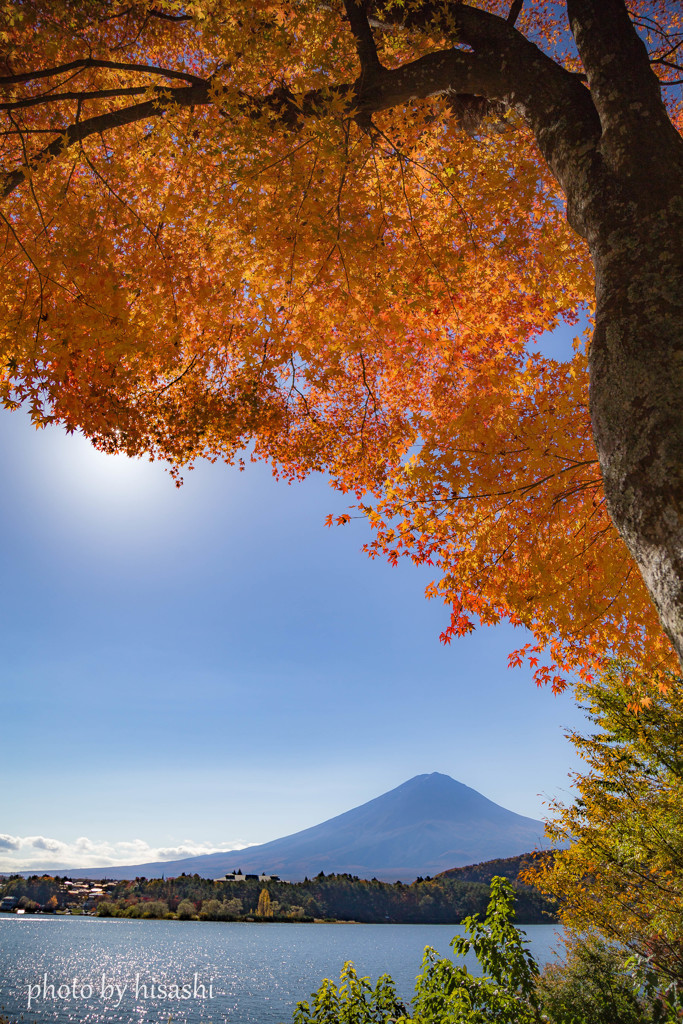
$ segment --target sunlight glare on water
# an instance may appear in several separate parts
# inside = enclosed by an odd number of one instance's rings
[[[266,924],[162,921],[1,915],[0,922],[0,1011],[17,1020],[22,1013],[24,1024],[115,1024],[169,1024],[219,1024],[288,1024],[297,1001],[308,997],[325,976],[337,980],[344,960],[353,960],[360,975],[369,975],[373,983],[381,973],[391,973],[404,1000],[410,999],[425,944],[434,946],[441,954],[448,954],[450,938],[461,929],[446,925]],[[532,952],[541,965],[549,959],[559,942],[557,925],[526,926]],[[191,993],[182,1001],[174,993]],[[159,998],[165,985],[167,998]],[[29,989],[34,994],[28,1008]]]

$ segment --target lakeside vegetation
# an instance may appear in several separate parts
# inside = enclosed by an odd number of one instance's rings
[[[522,924],[549,923],[556,920],[554,902],[517,878],[535,859],[531,854],[461,868],[430,878],[419,879],[409,884],[364,880],[348,874],[322,874],[300,882],[246,880],[222,882],[191,875],[168,878],[74,884],[62,877],[13,875],[0,886],[0,899],[15,897],[17,906],[28,911],[83,913],[118,917],[215,920],[354,921],[365,923],[434,923],[457,924],[470,914],[484,912],[489,898],[489,882],[494,875],[504,873],[512,879],[518,902],[518,919]]]
[[[450,943],[456,963],[427,946],[409,1006],[399,999],[393,978],[383,974],[373,987],[368,978],[359,977],[352,962],[345,962],[338,985],[328,977],[308,999],[299,1002],[293,1016],[293,1024],[491,1024],[495,1021],[501,1024],[679,1024],[683,1009],[678,990],[663,990],[647,968],[624,961],[622,950],[594,935],[575,936],[568,945],[565,961],[547,964],[542,972],[528,948],[524,933],[514,925],[515,890],[505,878],[495,877],[491,880],[490,897],[485,916],[474,915],[463,920],[464,935],[456,935]],[[474,975],[461,959],[474,952],[480,969]]]

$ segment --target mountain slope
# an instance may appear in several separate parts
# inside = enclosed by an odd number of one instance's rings
[[[117,879],[198,873],[205,877],[218,877],[239,867],[245,872],[265,871],[295,882],[324,870],[325,874],[346,872],[366,878],[375,877],[384,881],[411,881],[418,875],[433,875],[453,867],[521,854],[543,845],[543,822],[521,816],[496,804],[474,790],[441,773],[433,773],[414,777],[396,788],[364,804],[303,831],[244,850],[198,856],[180,860],[114,867],[69,870],[70,877],[105,877]]]

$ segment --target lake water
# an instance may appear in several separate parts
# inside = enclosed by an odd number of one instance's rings
[[[404,1000],[410,1000],[425,945],[431,945],[443,955],[449,954],[449,941],[460,928],[448,925],[300,924],[163,921],[3,914],[0,918],[0,1008],[14,1024],[21,1016],[25,1024],[114,1024],[220,1024],[289,1024],[297,1001],[308,997],[325,976],[337,980],[344,960],[354,960],[358,973],[375,981],[381,973],[391,973]],[[544,964],[558,945],[559,925],[529,925],[524,929],[538,963]]]

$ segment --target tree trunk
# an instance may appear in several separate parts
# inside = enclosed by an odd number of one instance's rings
[[[683,196],[674,189],[653,211],[653,192],[604,208],[594,229],[586,231],[596,271],[597,324],[590,352],[590,404],[594,436],[601,466],[609,512],[641,572],[656,605],[663,626],[683,663]]]

